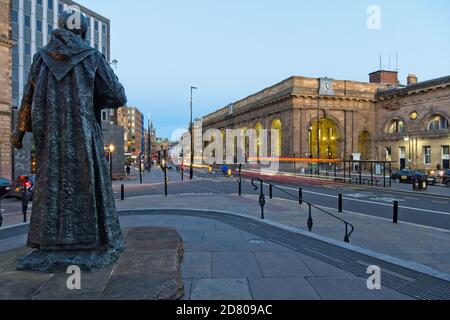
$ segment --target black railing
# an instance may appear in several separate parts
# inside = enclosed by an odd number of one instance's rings
[[[269,182],[259,178],[254,178],[251,182],[256,192],[258,189],[258,185],[254,182],[258,181],[259,183],[260,196],[259,197],[259,204],[261,208],[261,219],[265,219],[264,207],[266,203],[266,198],[264,192],[264,184],[268,185],[270,190],[270,194],[272,197],[273,189],[274,188],[294,199],[298,200],[300,204],[304,203],[308,206],[309,210],[308,214],[307,227],[311,233],[314,225],[314,221],[312,215],[312,209],[314,208],[323,213],[336,219],[341,222],[345,224],[345,234],[344,241],[349,244],[350,238],[353,233],[355,228],[352,224],[333,214],[328,212],[321,208],[308,202],[301,198]]]

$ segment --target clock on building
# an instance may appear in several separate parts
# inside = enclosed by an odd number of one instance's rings
[[[333,79],[325,78],[320,78],[320,85],[319,94],[324,95],[334,95],[333,81],[334,81]]]

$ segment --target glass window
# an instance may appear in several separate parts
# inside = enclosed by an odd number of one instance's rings
[[[98,31],[99,29],[99,23],[101,22],[97,21],[99,22],[94,22],[95,27],[95,31]]]
[[[391,121],[388,127],[387,132],[390,134],[401,133],[405,133],[406,131],[406,127],[403,121],[399,120],[394,120],[392,121]]]
[[[59,13],[62,13],[64,11],[64,7],[63,4],[59,3],[58,7]]]
[[[42,32],[42,21],[38,19],[36,21],[36,28],[38,32]]]
[[[48,24],[48,35],[52,35],[51,34],[53,30],[53,26],[50,24]]]
[[[53,10],[53,0],[48,0],[48,8],[49,10]]]
[[[437,116],[433,116],[429,124],[428,129],[429,131],[433,131],[444,130],[449,128],[449,124],[448,120],[444,117],[440,115],[435,115]]]
[[[25,44],[25,55],[31,55],[31,48],[30,44],[26,43]]]
[[[42,6],[42,0],[37,0],[37,5]]]
[[[430,146],[426,146],[422,149],[424,149],[424,164],[431,164],[431,148]]]
[[[105,34],[106,34],[106,32],[107,28],[105,24],[103,24],[102,27],[102,33]]]
[[[25,20],[25,27],[30,28],[31,26],[31,19],[29,15],[26,15],[24,16]]]
[[[18,23],[18,12],[16,10],[12,10],[12,20],[14,23]]]

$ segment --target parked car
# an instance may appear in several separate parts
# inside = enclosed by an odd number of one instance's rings
[[[418,178],[426,179],[428,184],[430,185],[434,185],[438,182],[436,177],[430,177],[427,175],[418,171],[412,170],[402,170],[397,172],[396,172],[391,175],[392,180],[397,181],[397,180],[401,183],[412,183]]]
[[[8,180],[4,178],[0,178],[0,199],[8,195],[11,189],[11,182]]]
[[[445,170],[443,177],[443,184],[447,186],[448,187],[450,187],[450,169],[446,169],[448,170]]]
[[[16,179],[11,188],[11,192],[7,195],[10,197],[14,197],[20,199],[22,199],[23,195],[23,188],[26,187],[27,191],[27,196],[28,200],[32,200],[33,196],[33,193],[35,185],[35,176],[21,176]]]

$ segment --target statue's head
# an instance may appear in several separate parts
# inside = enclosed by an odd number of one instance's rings
[[[74,33],[80,36],[84,39],[86,39],[88,28],[88,21],[85,15],[78,10],[71,10],[69,11],[63,11],[59,16],[59,20],[58,22],[59,28],[69,30]]]

